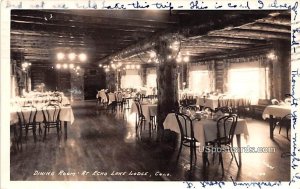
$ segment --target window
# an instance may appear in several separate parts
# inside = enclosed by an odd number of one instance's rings
[[[210,83],[210,79],[209,74],[207,70],[206,71],[200,70],[196,70],[194,71],[190,71],[189,76],[189,89],[194,92],[196,93],[209,92],[211,91]]]
[[[157,75],[155,74],[148,74],[147,77],[147,81],[146,79],[147,83],[147,87],[149,88],[150,87],[156,87],[157,85],[156,81]]]
[[[121,88],[140,88],[142,85],[141,77],[136,70],[136,73],[135,71],[127,70],[126,73],[126,75],[123,75],[121,78]]]
[[[264,99],[269,97],[269,92],[268,88],[269,84],[268,77],[268,68],[237,68],[233,69],[230,69],[228,75],[228,92],[234,95],[246,97],[250,97],[251,99],[256,100],[260,98]]]

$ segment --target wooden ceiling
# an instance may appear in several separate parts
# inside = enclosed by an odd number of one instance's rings
[[[58,62],[55,55],[59,52],[65,52],[86,53],[88,58],[87,64],[97,66],[99,62],[105,63],[117,56],[122,58],[124,62],[133,63],[146,63],[148,57],[148,53],[141,53],[150,51],[151,44],[160,37],[169,33],[176,33],[181,35],[181,52],[185,54],[189,53],[192,61],[205,57],[252,48],[270,44],[275,40],[290,40],[290,33],[291,25],[289,11],[172,11],[170,15],[170,11],[147,10],[143,11],[137,10],[119,11],[97,10],[11,10],[11,53],[12,59],[16,59],[20,61],[28,61],[35,65],[50,66]]]

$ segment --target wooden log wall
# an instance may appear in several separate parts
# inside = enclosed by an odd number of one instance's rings
[[[107,88],[106,81],[106,75],[104,71],[105,70],[99,69],[89,68],[85,68],[84,71],[84,99],[88,100],[91,99],[95,99],[96,95],[98,90],[105,89]]]
[[[108,90],[113,92],[116,91],[117,87],[117,78],[116,78],[117,76],[115,72],[106,72],[106,85]]]
[[[65,96],[70,97],[71,95],[71,74],[69,70],[58,70],[56,75],[57,80],[56,84],[57,86],[57,90],[63,92]]]
[[[45,84],[45,86],[44,90],[47,91],[53,91],[57,89],[58,88],[58,84],[57,81],[59,81],[59,77],[58,79],[57,76],[56,70],[55,70],[51,68],[36,66],[33,65],[30,69],[31,83],[31,90],[37,90],[39,86],[43,83]]]
[[[72,101],[79,101],[84,100],[84,72],[82,69],[78,74],[74,72],[71,72],[71,97]]]

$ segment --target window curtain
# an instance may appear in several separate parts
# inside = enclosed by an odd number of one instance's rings
[[[235,96],[247,97],[251,98],[252,103],[254,104],[260,99],[266,99],[270,97],[269,82],[269,69],[262,61],[258,60],[259,61],[248,63],[239,63],[233,64],[229,67],[227,81],[228,79],[228,92]]]
[[[147,69],[146,83],[147,87],[155,87],[156,89],[157,85],[156,81],[157,77],[156,70],[154,69],[149,69],[148,71]]]
[[[197,65],[195,66],[191,66],[189,72],[189,90],[198,95],[204,92],[208,92],[212,90],[211,78],[209,70],[208,71],[207,66],[203,65]]]
[[[121,78],[121,88],[133,88],[138,89],[142,87],[142,80],[138,70],[126,70],[125,76],[124,74]]]

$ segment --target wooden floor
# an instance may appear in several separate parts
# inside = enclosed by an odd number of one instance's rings
[[[203,169],[202,160],[202,155],[198,150],[197,155],[197,162],[191,172],[189,169],[189,149],[184,149],[178,161],[176,161],[177,149],[173,150],[169,142],[165,139],[161,142],[156,142],[155,130],[150,139],[148,131],[143,131],[141,139],[137,138],[134,123],[134,116],[129,116],[127,111],[127,121],[121,113],[105,113],[97,109],[95,101],[86,101],[84,102],[77,102],[73,104],[73,109],[75,117],[75,122],[68,126],[68,138],[66,141],[62,136],[59,141],[56,136],[56,131],[54,128],[47,137],[46,141],[42,142],[42,137],[34,144],[33,137],[29,136],[28,141],[23,144],[23,150],[18,152],[12,151],[10,159],[10,176],[11,180],[71,180],[104,181],[146,181],[155,181],[168,180],[172,181],[195,180],[216,180],[231,181],[231,179],[239,181],[286,181],[290,180],[290,157],[282,157],[283,153],[290,152],[290,142],[285,135],[285,130],[280,134],[275,130],[274,140],[269,139],[269,130],[268,123],[264,121],[247,118],[249,137],[246,141],[242,136],[242,146],[259,147],[275,147],[275,153],[242,153],[242,165],[239,170],[234,161],[231,161],[230,153],[225,154],[225,174],[222,176],[221,166],[218,165],[217,160],[213,165],[211,155],[209,156],[211,163],[206,169]]]

